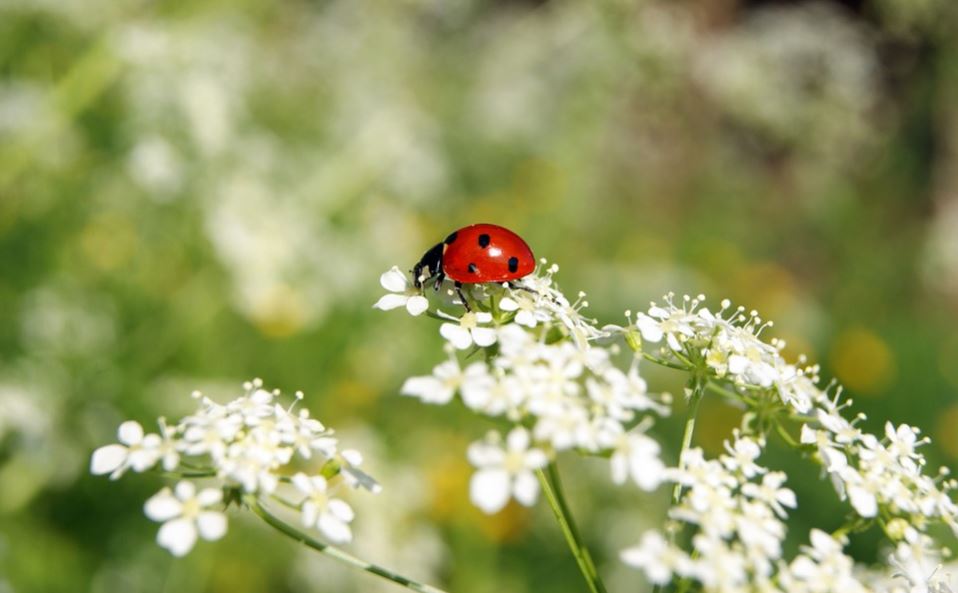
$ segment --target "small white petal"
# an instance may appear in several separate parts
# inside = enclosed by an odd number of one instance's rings
[[[640,461],[633,456],[631,471],[633,479],[640,488],[646,491],[651,491],[656,489],[664,477],[665,473],[665,467],[657,457],[649,456],[644,458]]]
[[[195,485],[189,481],[184,480],[177,483],[174,487],[174,492],[177,498],[184,501],[194,498],[196,493]]]
[[[539,484],[537,479],[532,472],[522,472],[515,477],[515,482],[513,488],[513,493],[517,501],[526,506],[532,506],[535,502],[537,498],[539,490]]]
[[[182,505],[180,501],[173,496],[168,489],[164,489],[146,501],[144,508],[144,512],[147,517],[154,521],[163,522],[173,518],[179,516],[182,510]]]
[[[341,453],[342,457],[350,464],[356,466],[362,465],[363,461],[363,457],[361,453],[355,449],[344,449]],[[324,487],[325,485],[325,478],[324,480]]]
[[[134,445],[138,444],[142,441],[144,434],[141,425],[135,421],[126,421],[119,426],[118,433],[118,437],[121,443],[128,445]]]
[[[127,457],[127,448],[121,445],[113,444],[96,449],[92,456],[90,470],[93,475],[100,475],[112,472],[122,466]]]
[[[781,504],[794,509],[797,505],[797,499],[794,491],[787,488],[782,488],[776,495],[776,500]]]
[[[199,492],[197,496],[197,500],[201,506],[206,507],[220,503],[223,498],[223,491],[215,488],[206,488]]]
[[[391,269],[383,273],[380,278],[381,286],[388,291],[397,293],[405,291],[408,286],[408,281],[406,276],[397,266],[393,266]]]
[[[423,296],[420,295],[410,296],[406,304],[407,312],[414,316],[417,316],[425,312],[429,307],[429,301]]]
[[[311,500],[308,500],[303,503],[301,510],[303,524],[308,527],[311,527],[315,525],[317,521],[319,513],[317,504]]]
[[[191,521],[184,519],[178,519],[165,523],[160,529],[157,536],[157,541],[159,545],[167,549],[174,555],[179,557],[183,556],[191,550],[194,545],[197,538],[197,532],[195,526]]]
[[[317,526],[328,539],[336,543],[344,543],[350,541],[352,536],[351,531],[348,525],[333,516],[329,514],[324,514],[320,516]]]
[[[515,428],[507,435],[507,445],[510,450],[517,451],[521,451],[528,448],[530,440],[530,436],[528,431],[522,428]]]
[[[520,325],[527,326],[525,327],[533,328],[537,326],[537,320],[534,314],[531,311],[523,310],[517,313],[515,317],[515,322]]]
[[[221,513],[215,512],[208,511],[199,513],[197,517],[197,526],[201,537],[210,541],[216,540],[223,537],[227,530],[227,521],[226,516]]]
[[[403,395],[408,395],[420,398],[424,403],[443,404],[448,403],[454,395],[454,391],[447,386],[441,381],[431,376],[426,376],[422,377],[413,377],[406,380],[399,391]]]
[[[353,520],[355,515],[353,509],[345,502],[339,499],[331,499],[328,504],[328,511],[339,520],[347,523]]]
[[[408,306],[407,303],[410,300],[408,296],[397,294],[388,294],[381,297],[373,306],[374,308],[385,311],[391,310],[405,305]]]
[[[516,311],[519,307],[518,303],[510,297],[505,297],[500,300],[499,305],[500,309],[504,311],[509,312]]]
[[[489,466],[500,465],[503,461],[505,456],[503,451],[499,448],[480,441],[475,443],[471,444],[467,450],[467,457],[470,463],[476,467],[480,468]]]
[[[525,453],[524,460],[525,466],[530,469],[538,469],[544,467],[550,462],[545,452],[539,449],[530,449]]]
[[[658,322],[651,318],[641,313],[636,321],[636,325],[642,335],[643,339],[650,342],[655,343],[659,342],[663,336],[663,332]]]
[[[469,348],[472,343],[472,337],[469,331],[457,324],[449,323],[443,323],[440,327],[440,332],[441,336],[451,343],[456,348],[462,350]]]
[[[129,452],[128,457],[129,466],[136,472],[142,472],[153,467],[161,457],[159,451],[155,449],[138,449]]]
[[[628,461],[626,455],[621,453],[611,455],[610,462],[611,477],[614,484],[620,485],[624,483],[628,475]]]
[[[878,510],[877,501],[875,495],[864,488],[856,486],[849,486],[847,491],[850,502],[857,512],[863,517],[873,517],[877,515]]]
[[[311,494],[313,491],[313,485],[309,478],[306,474],[300,472],[291,477],[292,484],[301,492],[305,494]]]
[[[470,482],[470,499],[475,505],[487,514],[492,514],[502,509],[509,500],[510,491],[509,474],[504,469],[483,469],[473,475]]]
[[[471,330],[472,339],[474,340],[475,344],[481,347],[486,347],[495,343],[497,337],[494,328],[478,328],[478,327]]]

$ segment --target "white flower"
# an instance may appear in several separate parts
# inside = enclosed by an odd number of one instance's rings
[[[517,410],[523,401],[525,396],[522,382],[515,376],[507,375],[499,378],[489,373],[485,363],[474,363],[465,370],[465,378],[461,387],[461,393],[463,401],[468,408],[494,417],[505,413],[518,414]]]
[[[783,507],[795,508],[797,504],[795,493],[791,490],[782,486],[786,479],[786,475],[782,472],[771,472],[764,475],[760,485],[752,482],[747,483],[742,486],[742,492],[745,496],[762,502],[770,507],[779,517],[784,519],[787,513]]]
[[[941,568],[941,556],[934,548],[934,540],[927,535],[919,534],[911,529],[910,537],[898,543],[895,549],[888,557],[888,563],[896,570],[893,576],[907,582],[909,593],[951,593],[947,582],[948,576]]]
[[[461,350],[468,349],[474,342],[476,346],[483,347],[489,346],[496,342],[496,332],[494,328],[479,326],[492,322],[492,315],[486,312],[467,312],[455,323],[445,322],[440,327],[440,334],[457,349]]]
[[[429,307],[428,301],[421,293],[409,280],[406,274],[400,271],[397,266],[393,266],[391,269],[381,275],[380,280],[382,287],[390,292],[379,299],[372,307],[385,311],[404,306],[411,315],[417,316],[426,311]]]
[[[297,416],[278,408],[276,412],[277,417],[276,430],[280,433],[282,442],[291,446],[305,459],[311,459],[313,452],[318,452],[328,459],[333,457],[336,453],[337,441],[319,420],[310,418],[308,410],[302,408]]]
[[[279,479],[276,469],[289,463],[294,453],[294,449],[284,442],[281,434],[270,427],[256,427],[243,437],[229,445],[223,458],[218,461],[218,476],[230,483],[239,484],[247,492],[261,491],[270,493],[275,492]]]
[[[548,322],[549,316],[546,311],[538,307],[536,299],[530,295],[526,294],[521,295],[514,293],[513,297],[504,297],[500,300],[499,305],[500,309],[507,312],[516,312],[514,319],[516,324],[530,328],[535,328],[541,323]]]
[[[691,307],[676,308],[672,303],[672,295],[667,295],[665,308],[652,303],[647,313],[638,313],[636,321],[636,326],[639,330],[644,340],[653,343],[659,343],[664,336],[669,347],[676,352],[681,352],[686,341],[694,337],[698,328],[702,326],[702,318],[694,312],[701,299],[690,300]]]
[[[297,473],[292,478],[292,483],[305,497],[301,504],[302,520],[303,524],[308,527],[316,526],[329,540],[338,543],[350,542],[352,535],[349,524],[354,518],[353,510],[349,505],[340,499],[331,497],[328,488],[328,484],[325,478],[321,476],[308,476],[303,473]]]
[[[243,427],[243,418],[238,414],[230,412],[227,408],[204,397],[201,401],[201,407],[196,414],[188,416],[181,420],[179,426],[182,432],[181,446],[184,454],[193,456],[208,455],[215,460],[221,459],[225,453],[228,443],[232,441]]]
[[[176,556],[183,556],[191,550],[198,536],[210,541],[219,539],[226,533],[227,521],[223,513],[207,509],[222,502],[222,490],[210,488],[198,492],[192,482],[182,481],[177,483],[173,491],[166,487],[148,500],[144,507],[145,515],[153,521],[164,522],[157,535],[157,542]]]
[[[118,440],[123,444],[114,444],[101,447],[94,451],[91,460],[91,473],[98,475],[110,473],[110,479],[118,479],[129,467],[139,473],[151,468],[163,457],[165,465],[170,464],[169,470],[175,468],[174,460],[178,461],[168,450],[164,445],[164,438],[152,433],[145,435],[142,427],[137,421],[126,421],[119,426],[118,433]]]
[[[660,449],[658,442],[642,433],[623,433],[615,434],[608,433],[600,433],[599,442],[602,446],[613,450],[610,460],[610,466],[613,483],[622,484],[630,477],[643,490],[650,491],[655,489],[665,477],[665,467],[659,457]]]
[[[410,378],[405,381],[400,390],[401,394],[416,397],[425,403],[442,405],[448,403],[462,386],[467,377],[478,379],[485,370],[485,365],[481,363],[471,365],[463,372],[456,359],[452,358],[436,366],[432,375]]]
[[[650,530],[644,533],[640,542],[637,546],[623,550],[620,557],[626,564],[643,570],[651,583],[661,585],[669,583],[673,573],[681,575],[689,574],[691,565],[689,556],[679,549],[670,545],[658,531]]]
[[[542,450],[532,447],[529,432],[523,428],[515,428],[508,435],[505,450],[500,446],[498,434],[493,433],[484,441],[474,443],[469,447],[468,454],[469,460],[478,470],[472,477],[470,484],[470,497],[473,503],[486,513],[495,513],[503,508],[511,496],[525,506],[531,506],[538,496],[539,486],[534,471],[543,467],[548,463],[548,458]]]
[[[734,443],[730,444],[727,440],[723,445],[728,455],[722,457],[723,464],[730,471],[739,471],[743,473],[746,478],[750,478],[765,471],[765,470],[754,462],[761,453],[761,449],[762,443],[746,436],[739,436],[736,431]]]
[[[824,431],[812,429],[808,424],[804,424],[801,429],[800,440],[801,444],[814,444],[817,446],[819,455],[823,462],[825,471],[832,473],[841,472],[847,465],[847,458],[838,445],[830,440],[827,433]]]
[[[812,547],[803,547],[803,553],[794,559],[785,570],[781,571],[779,577],[784,589],[788,591],[806,591],[810,593],[830,593],[835,592],[864,593],[868,590],[857,580],[853,573],[853,561],[842,552],[843,543],[821,530],[813,529],[810,535]]]

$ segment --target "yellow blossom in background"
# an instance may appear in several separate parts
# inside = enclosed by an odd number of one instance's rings
[[[882,338],[868,329],[858,327],[844,330],[837,336],[829,358],[837,377],[851,392],[869,396],[880,395],[893,384],[897,371],[893,352]]]

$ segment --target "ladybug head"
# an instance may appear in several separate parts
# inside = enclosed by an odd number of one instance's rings
[[[444,243],[439,243],[429,249],[415,265],[412,271],[413,275],[414,284],[417,289],[421,289],[424,282],[436,276],[435,290],[438,290],[445,276],[443,272],[443,261]]]

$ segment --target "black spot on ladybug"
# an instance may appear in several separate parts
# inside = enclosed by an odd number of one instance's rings
[[[518,270],[519,261],[517,257],[514,256],[509,258],[508,263],[508,268],[510,272],[514,273]]]
[[[469,273],[475,274],[476,273],[478,269],[475,263],[471,263],[468,265],[468,269]]]
[[[486,248],[490,243],[490,236],[487,234],[480,234],[478,238],[478,243],[481,248]]]
[[[447,245],[451,244],[456,240],[458,231],[455,231],[448,235],[444,241],[445,244]]]

